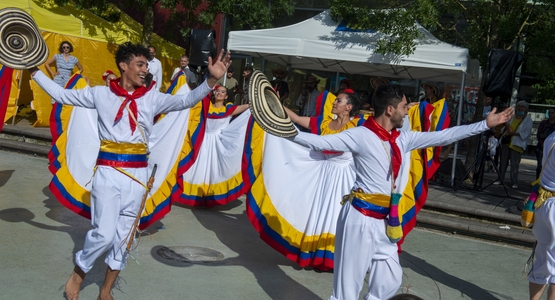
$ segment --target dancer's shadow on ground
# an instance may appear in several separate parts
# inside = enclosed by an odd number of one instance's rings
[[[400,256],[401,266],[407,267],[413,271],[434,281],[438,290],[437,289],[437,294],[441,296],[440,288],[437,284],[438,282],[453,289],[460,291],[462,298],[477,299],[484,300],[513,299],[513,297],[486,290],[474,284],[456,277],[448,273],[447,273],[424,260],[404,251]]]
[[[207,209],[203,208],[191,208],[179,205],[173,209],[190,209],[202,226],[214,232],[219,240],[232,251],[238,254],[238,256],[224,259],[218,262],[203,263],[202,266],[242,266],[250,271],[256,279],[259,285],[271,299],[320,299],[322,298],[288,276],[279,266],[287,266],[295,269],[295,264],[277,252],[261,240],[249,221],[245,211],[241,214],[230,214],[225,211],[242,204],[239,199],[226,205]],[[163,263],[170,264],[169,261],[163,259],[152,253],[153,257]],[[155,253],[157,248],[152,248]]]
[[[2,170],[4,171],[0,171],[0,187],[4,186],[9,180],[14,172],[14,170]]]
[[[76,252],[82,249],[86,233],[91,227],[89,220],[74,213],[61,205],[55,198],[50,191],[48,187],[44,187],[42,190],[47,199],[43,200],[44,206],[49,209],[45,214],[49,219],[65,225],[55,226],[34,221],[35,215],[30,211],[24,208],[11,208],[0,211],[0,219],[4,221],[15,223],[16,222],[24,222],[37,228],[45,230],[49,230],[67,233],[71,239],[73,244],[73,249],[71,253],[67,253],[67,256],[74,256]],[[106,265],[101,262],[96,262],[94,267],[89,272],[82,285],[82,289],[91,284],[97,284],[100,288],[103,283]],[[60,293],[63,293],[65,285],[65,279],[59,288]],[[67,276],[69,277],[73,269],[68,267]]]

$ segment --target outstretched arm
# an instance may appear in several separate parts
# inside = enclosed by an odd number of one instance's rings
[[[359,152],[359,144],[358,139],[363,138],[362,135],[361,128],[352,128],[336,134],[331,134],[322,136],[303,132],[299,132],[296,136],[288,139],[296,143],[317,151],[330,150],[334,151],[351,152],[355,153]]]
[[[406,132],[402,133],[401,142],[405,143],[405,151],[449,144],[457,141],[483,132],[498,125],[506,122],[511,118],[514,113],[514,109],[510,108],[502,112],[496,114],[496,109],[493,109],[486,119],[482,121],[467,125],[458,126],[446,129],[442,131],[430,132]]]
[[[249,105],[248,104],[245,104],[241,105],[237,106],[237,107],[233,112],[231,115],[234,116],[240,114],[249,108]]]
[[[49,78],[42,72],[38,70],[35,66],[34,68],[29,69],[32,76],[36,83],[58,103],[88,108],[95,108],[94,99],[92,95],[91,90],[89,87],[82,89],[74,90],[76,89],[65,89],[60,86],[54,82]]]
[[[305,128],[310,129],[310,117],[303,117],[299,116],[288,108],[284,106],[284,108],[286,112],[293,122]]]

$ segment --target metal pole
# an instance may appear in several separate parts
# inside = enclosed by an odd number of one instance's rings
[[[465,93],[464,89],[465,85],[465,81],[466,73],[463,73],[461,83],[460,96],[457,115],[457,125],[458,127],[461,123],[462,108],[465,98]],[[456,164],[458,149],[458,142],[459,141],[455,142],[453,158],[451,176],[451,185],[453,188],[454,184],[455,176]]]
[[[417,83],[415,89],[415,99],[413,99],[413,102],[420,102],[421,98],[420,100],[420,90],[421,80],[419,79],[418,78]]]
[[[516,72],[515,77],[513,83],[512,91],[511,95],[510,106],[508,107],[516,107],[516,103],[518,102],[518,97],[520,82],[520,78],[522,67],[522,63],[518,68]]]
[[[19,70],[18,74],[19,74],[18,90],[17,95],[15,101],[15,111],[14,115],[12,119],[12,125],[14,125],[17,114],[18,106],[18,101],[20,96],[22,81],[23,77],[22,70]],[[10,83],[11,85],[11,82]]]

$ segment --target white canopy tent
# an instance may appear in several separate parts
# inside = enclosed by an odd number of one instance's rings
[[[270,29],[239,31],[230,31],[228,45],[229,50],[260,58],[293,68],[334,72],[350,74],[358,74],[391,79],[406,79],[425,80],[452,83],[479,85],[481,81],[481,74],[479,64],[476,60],[469,60],[468,49],[442,42],[421,26],[417,25],[424,38],[417,39],[414,53],[408,56],[386,55],[375,53],[377,41],[387,36],[380,32],[354,29],[343,21],[339,22],[333,21],[330,15],[331,11],[327,10],[309,19],[289,26]],[[455,167],[456,159],[453,159],[451,183],[454,186]],[[460,124],[462,105],[458,105],[458,124]],[[454,157],[457,157],[458,144],[455,144]]]
[[[476,61],[468,61],[468,49],[454,46],[440,41],[418,24],[420,31],[425,37],[416,41],[416,48],[413,54],[409,56],[382,55],[375,53],[377,41],[385,36],[379,32],[359,31],[351,29],[342,22],[336,22],[331,19],[329,9],[317,15],[300,23],[284,27],[270,29],[239,31],[233,31],[229,33],[228,49],[255,57],[259,57],[283,65],[294,68],[366,75],[394,79],[409,79],[426,80],[453,83],[461,83],[462,74],[466,72],[466,84],[480,84],[480,73],[479,66]]]

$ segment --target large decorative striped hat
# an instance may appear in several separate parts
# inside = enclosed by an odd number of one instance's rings
[[[285,111],[277,95],[263,72],[255,71],[252,75],[249,84],[248,92],[249,100],[249,106],[252,114],[255,120],[263,130],[273,135],[281,137],[292,137],[297,135],[297,131],[291,120]]]
[[[32,17],[22,9],[9,7],[0,10],[0,64],[13,69],[26,69],[43,64],[48,58],[49,51],[37,25]]]

